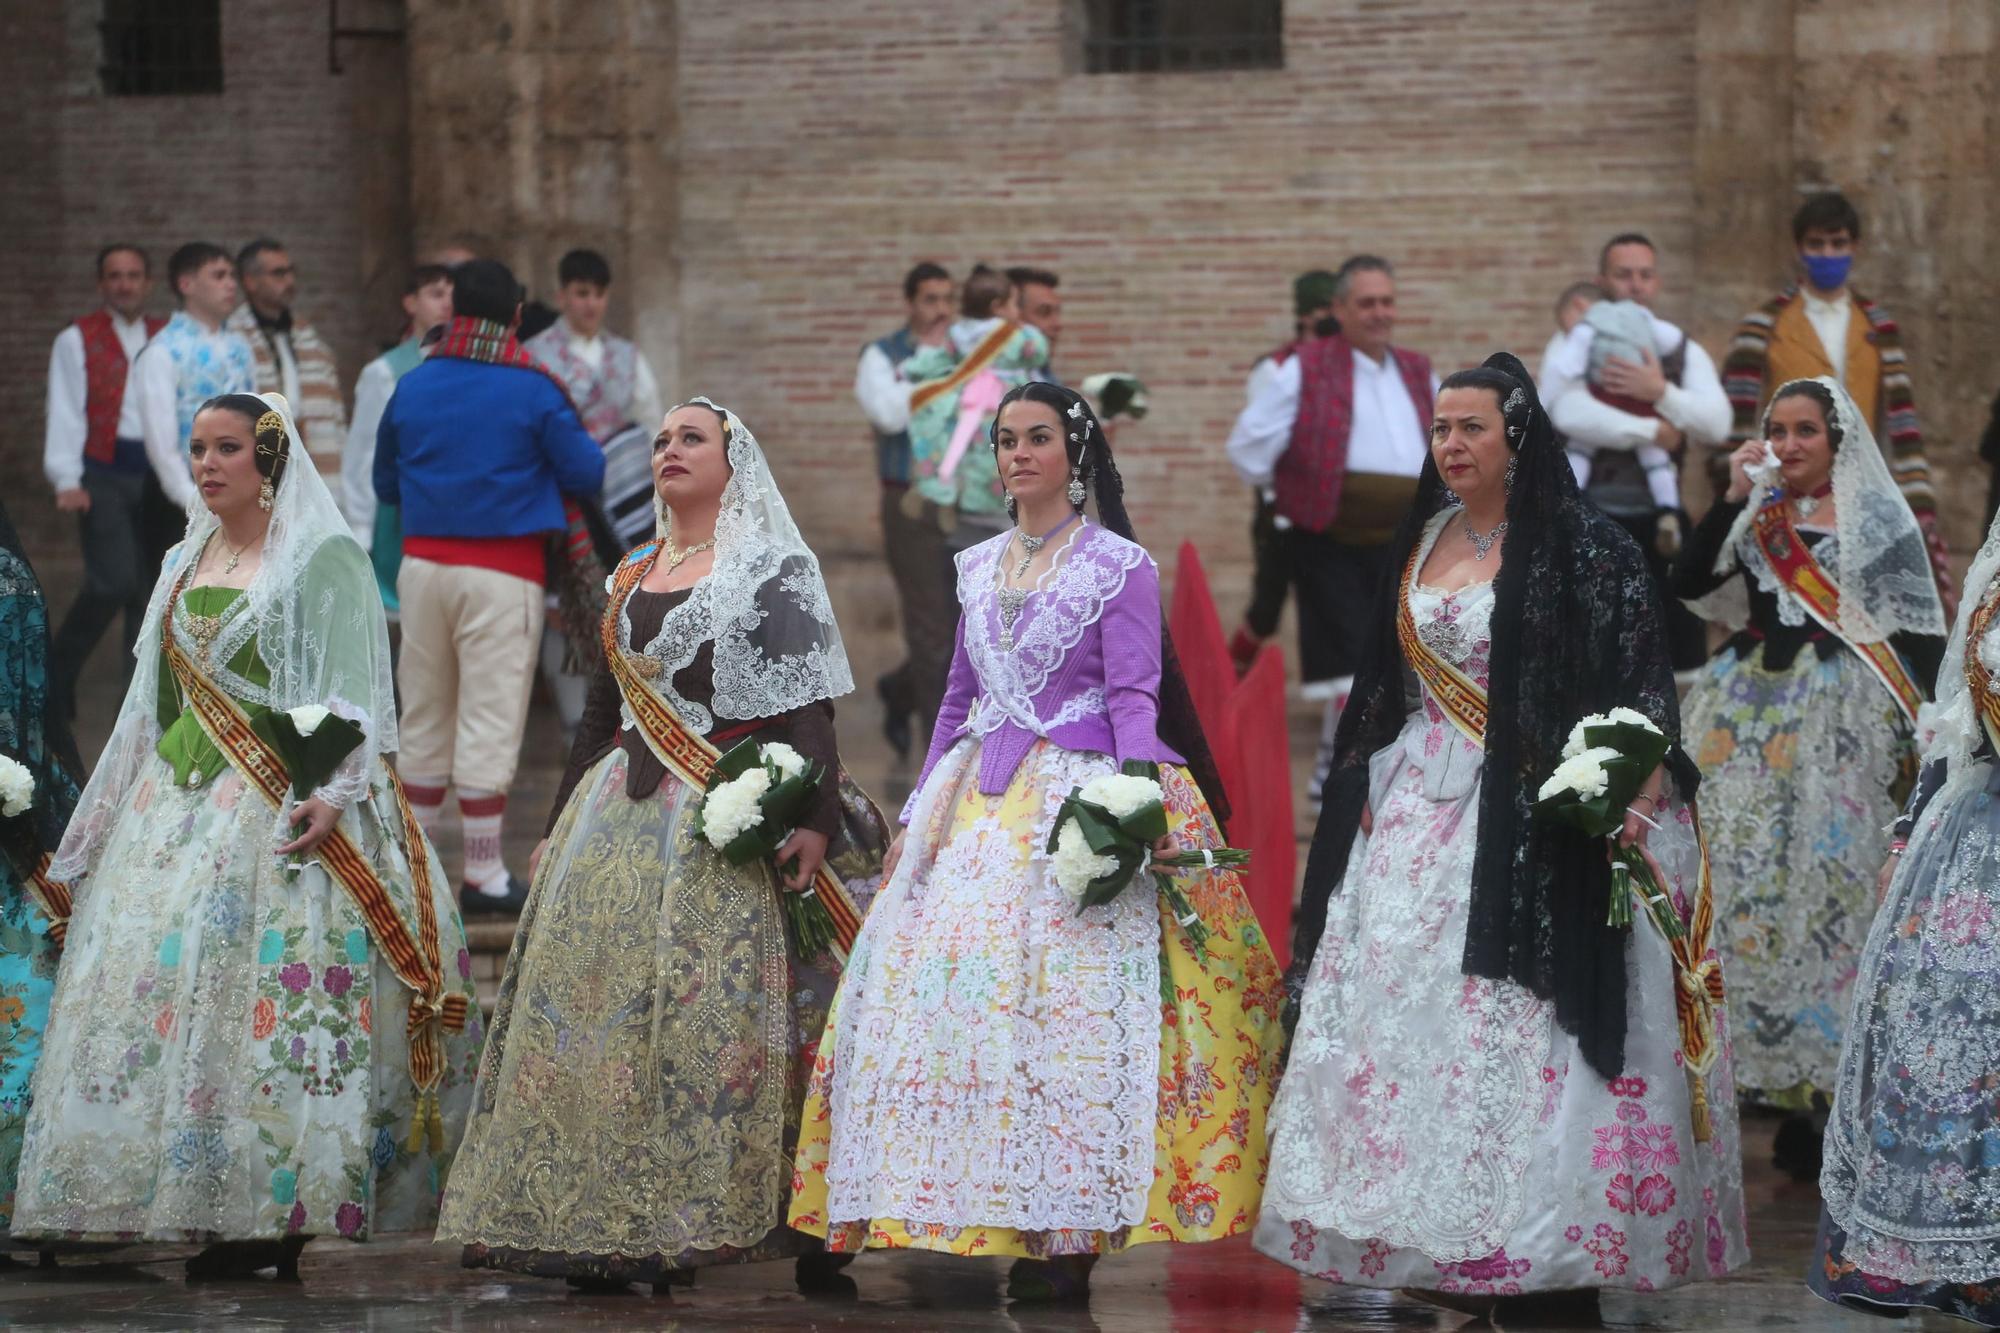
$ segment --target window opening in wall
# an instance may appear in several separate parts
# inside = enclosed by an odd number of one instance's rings
[[[1083,0],[1083,68],[1086,73],[1183,72],[1231,69],[1274,69],[1283,67],[1282,0]]]
[[[220,0],[105,0],[101,25],[103,59],[100,72],[104,93],[114,96],[147,96],[220,94],[223,90]]]

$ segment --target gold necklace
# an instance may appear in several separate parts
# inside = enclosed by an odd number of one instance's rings
[[[671,574],[688,559],[699,553],[713,549],[716,540],[712,538],[684,549],[675,548],[669,538],[665,555],[666,571]]]

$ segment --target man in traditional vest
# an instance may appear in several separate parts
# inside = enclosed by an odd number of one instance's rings
[[[884,707],[884,736],[901,757],[908,757],[914,739],[913,716],[926,728],[935,721],[945,680],[919,679],[918,664],[942,659],[949,668],[958,610],[947,542],[938,525],[906,510],[905,499],[911,486],[910,385],[900,369],[919,347],[944,345],[954,312],[954,288],[949,272],[937,263],[920,262],[907,273],[902,286],[907,310],[906,323],[864,347],[859,355],[854,393],[874,432],[885,553],[897,595],[906,656],[901,664],[878,679],[877,690]]]
[[[1709,453],[1709,470],[1718,495],[1726,486],[1729,454],[1740,444],[1760,436],[1764,408],[1777,389],[1789,380],[1826,375],[1843,384],[1881,443],[1895,479],[1922,526],[1931,549],[1934,569],[1949,612],[1953,604],[1946,551],[1937,526],[1936,500],[1915,407],[1911,377],[1898,326],[1882,308],[1849,286],[1849,275],[1862,238],[1861,218],[1851,202],[1835,191],[1808,197],[1792,220],[1799,279],[1740,323],[1722,367],[1722,382],[1735,414],[1729,440]]]
[[[1683,512],[1660,512],[1635,451],[1642,445],[1660,445],[1678,460],[1689,445],[1701,456],[1728,437],[1731,409],[1712,360],[1701,346],[1683,334],[1679,348],[1664,357],[1644,348],[1639,365],[1614,358],[1606,362],[1598,386],[1563,372],[1563,357],[1545,354],[1539,380],[1541,396],[1558,431],[1591,456],[1587,498],[1634,536],[1645,556],[1667,615],[1670,653],[1676,671],[1693,671],[1707,659],[1704,624],[1666,591],[1686,519]],[[1631,301],[1652,310],[1663,288],[1655,248],[1646,236],[1630,231],[1613,237],[1600,250],[1598,285],[1610,299]],[[1640,415],[1627,407],[1649,403],[1654,415]]]
[[[330,346],[294,309],[298,284],[297,269],[281,241],[261,237],[240,249],[237,259],[237,272],[245,300],[230,316],[226,326],[243,337],[255,359],[256,391],[282,393],[290,404],[303,442],[317,469],[335,486],[347,433],[346,412],[337,361]]]
[[[121,680],[129,676],[135,644],[157,569],[142,535],[168,504],[148,461],[135,399],[126,392],[132,360],[167,320],[142,313],[152,285],[148,256],[135,245],[113,244],[98,253],[97,278],[102,307],[66,326],[54,340],[49,367],[44,469],[61,511],[77,514],[84,562],[84,583],[53,641],[50,664],[51,693],[63,716],[73,716],[73,686],[104,630],[123,612],[123,651],[118,658]]]
[[[423,360],[425,335],[449,324],[453,316],[451,270],[437,263],[418,264],[411,271],[401,303],[404,315],[403,340],[366,365],[356,383],[352,421],[341,461],[341,497],[343,512],[358,541],[369,551],[386,611],[393,620],[400,609],[394,589],[401,562],[401,527],[398,507],[378,503],[373,484],[373,465],[378,427],[399,380]]]
[[[522,340],[522,346],[566,387],[586,429],[606,453],[605,481],[598,503],[608,515],[642,514],[646,533],[651,531],[653,480],[650,465],[651,441],[663,423],[665,411],[659,386],[650,365],[634,343],[604,329],[612,277],[608,261],[596,250],[572,249],[558,263],[557,319],[542,331]],[[552,697],[566,737],[572,737],[581,718],[591,672],[598,663],[594,622],[583,635],[567,621],[553,593],[548,603],[538,666]]]
[[[1229,643],[1229,653],[1239,676],[1247,672],[1264,644],[1276,631],[1293,580],[1286,546],[1276,508],[1274,491],[1269,484],[1255,488],[1256,504],[1252,527],[1254,571],[1251,603]],[[1257,400],[1279,369],[1306,341],[1340,332],[1339,323],[1332,313],[1332,294],[1337,275],[1322,269],[1299,274],[1294,283],[1294,337],[1253,363],[1246,385],[1246,405]]]
[[[1353,681],[1358,647],[1365,639],[1373,595],[1390,559],[1390,541],[1411,502],[1428,450],[1428,429],[1439,383],[1426,356],[1391,344],[1397,314],[1394,268],[1380,256],[1362,255],[1348,259],[1334,277],[1332,309],[1341,331],[1302,343],[1263,380],[1237,420],[1225,447],[1246,483],[1272,492],[1297,596],[1303,696],[1327,704],[1311,795],[1316,799],[1331,761],[1332,731]]]

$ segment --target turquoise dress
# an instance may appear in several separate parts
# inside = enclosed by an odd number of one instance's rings
[[[27,874],[44,850],[43,829],[59,829],[77,802],[78,788],[74,775],[48,753],[43,722],[47,693],[47,607],[32,570],[19,555],[0,545],[0,751],[41,775],[32,810],[0,822],[0,948],[0,1230],[11,1225],[23,1134],[30,1107],[30,1083],[41,1052],[60,951],[49,935],[50,921],[30,891]]]

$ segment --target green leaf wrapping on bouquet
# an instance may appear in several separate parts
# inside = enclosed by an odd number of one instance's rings
[[[1559,793],[1536,803],[1534,809],[1538,815],[1573,827],[1590,837],[1610,836],[1622,829],[1627,809],[1659,761],[1644,762],[1622,755],[1603,764],[1608,780],[1607,791],[1595,797],[1580,799],[1572,792]]]
[[[740,777],[761,762],[760,748],[754,736],[740,741],[717,759],[706,785],[709,790]]]
[[[277,752],[292,780],[293,796],[299,800],[308,799],[314,790],[324,785],[347,757],[365,739],[360,725],[335,714],[328,714],[310,736],[301,736],[288,712],[267,708],[252,715],[249,720],[250,729]]]

